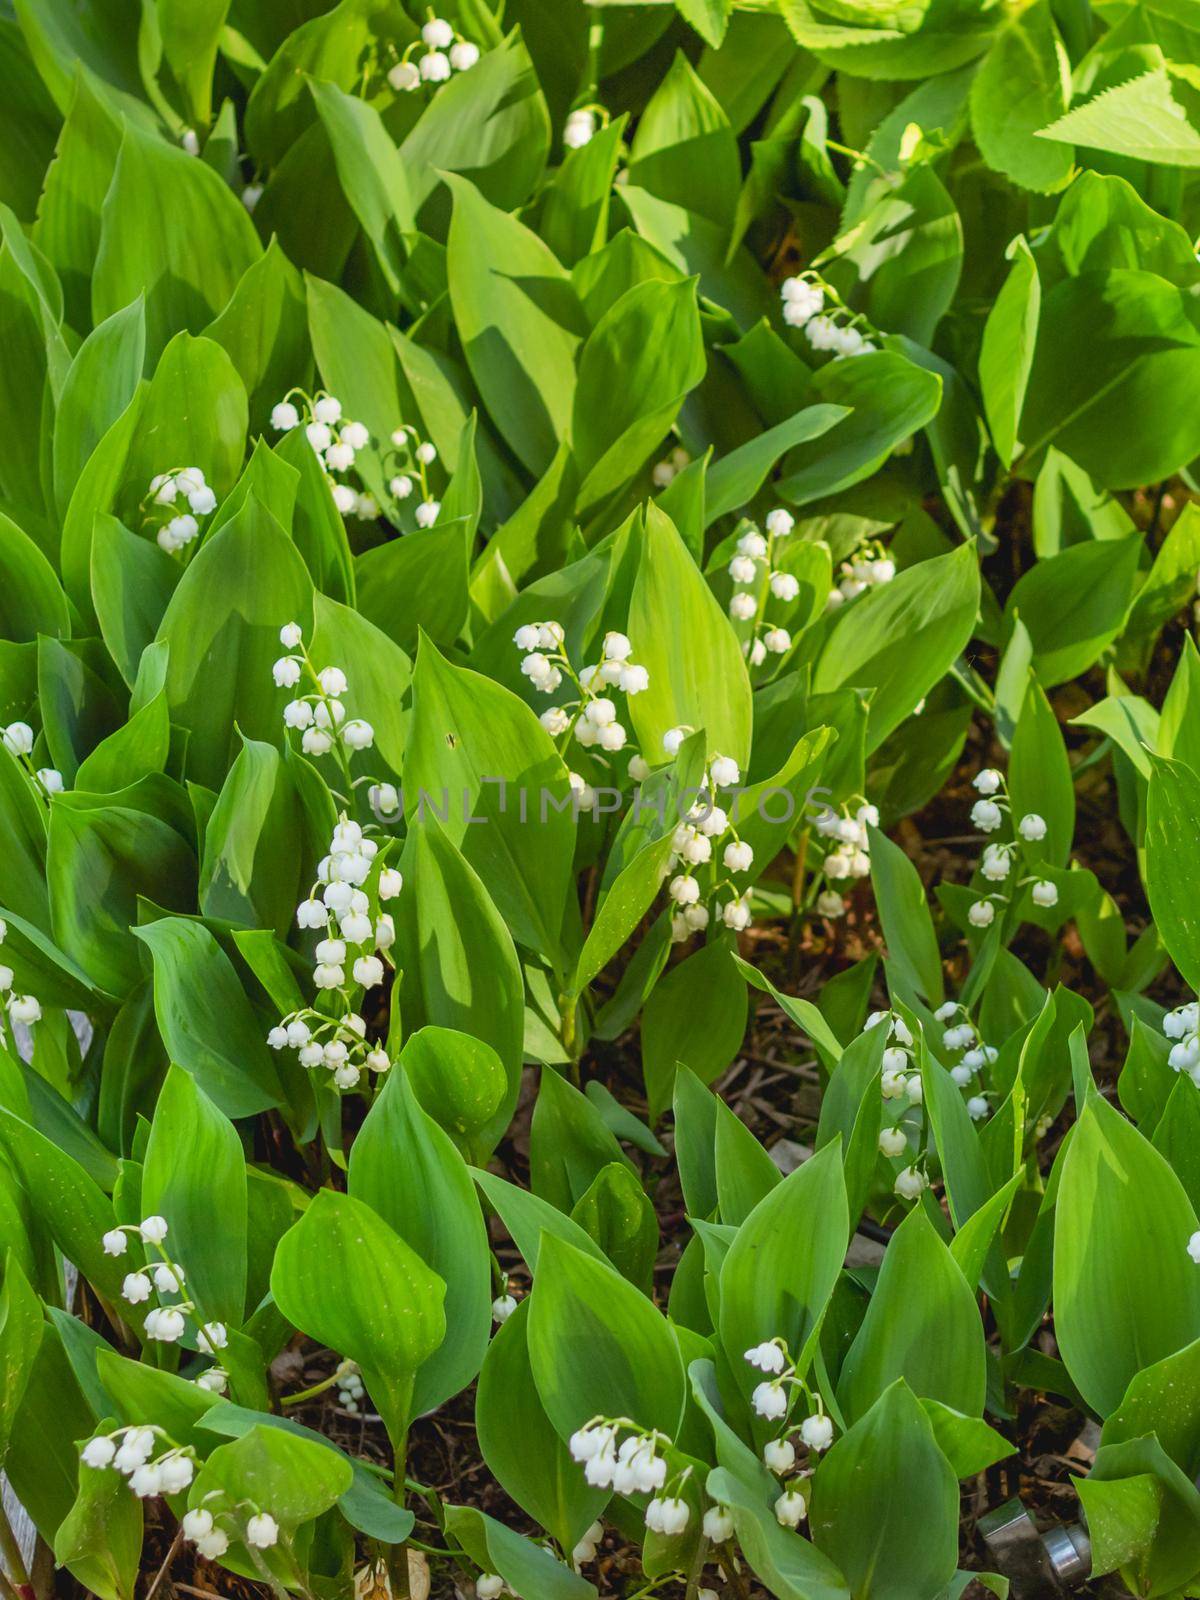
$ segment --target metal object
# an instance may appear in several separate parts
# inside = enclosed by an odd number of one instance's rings
[[[1060,1594],[1086,1580],[1091,1569],[1090,1541],[1082,1523],[1055,1526],[1044,1535],[1040,1534],[1034,1519],[1019,1499],[1013,1498],[988,1514],[979,1522],[980,1531],[1000,1571],[1011,1580],[1015,1600],[1037,1600],[1048,1595]]]
[[[1071,1588],[1085,1581],[1091,1572],[1090,1539],[1082,1523],[1059,1525],[1047,1531],[1041,1538],[1056,1579],[1063,1587]]]

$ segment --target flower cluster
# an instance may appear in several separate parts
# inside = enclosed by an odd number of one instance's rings
[[[1046,837],[1047,823],[1038,813],[1026,813],[1016,823],[1016,839],[988,843],[983,850],[979,870],[986,881],[999,883],[1007,881],[1023,855],[1023,845],[1038,843]],[[996,768],[984,768],[976,776],[972,783],[981,798],[973,804],[970,814],[971,824],[983,834],[996,833],[1003,825],[1005,814],[1011,814],[1004,777]],[[1008,905],[1007,897],[996,892],[979,897],[968,909],[968,919],[974,927],[987,928],[994,922],[998,905]],[[1018,888],[1029,885],[1033,903],[1040,908],[1051,908],[1058,903],[1058,888],[1052,881],[1031,875],[1018,876],[1014,880]]]
[[[1173,1042],[1168,1057],[1168,1064],[1175,1072],[1185,1072],[1200,1085],[1200,1006],[1193,1000],[1169,1012],[1163,1018],[1162,1026],[1165,1036]]]
[[[845,804],[839,812],[827,806],[818,817],[814,826],[819,837],[831,843],[820,867],[828,886],[817,896],[816,908],[821,915],[835,920],[845,914],[845,900],[834,884],[868,877],[871,870],[869,850],[869,827],[877,827],[880,821],[878,808],[860,797],[856,797],[860,802],[853,811]]]
[[[151,480],[147,495],[142,503],[142,511],[146,519],[155,529],[156,543],[169,554],[177,554],[195,541],[200,533],[201,520],[216,510],[216,495],[199,467],[191,466],[158,474]]]
[[[180,1493],[189,1487],[195,1475],[195,1458],[192,1448],[175,1446],[161,1428],[151,1425],[135,1425],[120,1428],[109,1434],[96,1435],[83,1446],[80,1459],[84,1466],[100,1470],[112,1468],[127,1478],[131,1490],[140,1499]],[[167,1449],[159,1451],[160,1439],[166,1442]]]
[[[783,654],[791,647],[792,639],[788,629],[767,620],[765,613],[772,599],[789,605],[799,596],[799,583],[795,575],[776,567],[778,547],[794,531],[794,518],[782,507],[769,512],[764,521],[765,534],[753,526],[739,536],[728,570],[735,586],[729,605],[730,616],[736,622],[754,624],[751,633],[743,642],[743,650],[752,666],[760,666],[769,654]]]
[[[375,733],[370,723],[360,718],[347,719],[342,699],[350,687],[342,668],[331,666],[318,670],[309,656],[299,624],[292,622],[280,629],[280,641],[288,652],[274,663],[272,671],[276,687],[294,689],[304,681],[310,686],[307,691],[295,697],[284,707],[283,720],[286,727],[302,731],[301,745],[305,754],[318,757],[336,751],[347,769],[350,754],[372,747]]]
[[[826,603],[826,610],[832,610],[857,597],[871,588],[891,582],[896,576],[896,564],[886,549],[879,541],[871,540],[863,543],[841,564],[839,582],[830,590]]]
[[[935,1018],[946,1026],[942,1036],[942,1045],[950,1052],[963,1052],[960,1059],[950,1070],[950,1074],[957,1087],[967,1088],[983,1067],[993,1065],[1000,1054],[995,1047],[984,1043],[977,1029],[963,1006],[959,1002],[947,1001],[934,1012]],[[967,1108],[973,1120],[980,1120],[987,1116],[989,1108],[986,1096],[976,1093],[968,1099]]]
[[[585,1480],[593,1487],[610,1488],[619,1494],[645,1493],[651,1495],[644,1517],[649,1530],[668,1536],[681,1534],[689,1524],[690,1508],[678,1493],[690,1469],[686,1469],[668,1484],[668,1464],[658,1447],[670,1443],[662,1433],[644,1430],[628,1419],[596,1417],[570,1436],[569,1448],[572,1459],[583,1465]]]
[[[878,347],[868,336],[872,331],[865,317],[851,312],[840,300],[832,289],[810,272],[786,279],[781,286],[783,320],[789,327],[802,328],[812,349],[819,352],[832,352],[837,359],[874,353]]]
[[[418,491],[420,496],[414,514],[418,528],[429,528],[436,522],[441,509],[441,502],[434,498],[429,479],[429,469],[437,459],[437,450],[432,441],[422,440],[416,430],[408,424],[402,424],[392,431],[388,489],[394,500],[401,503],[408,500]]]
[[[576,1570],[595,1559],[596,1550],[603,1535],[603,1524],[596,1520],[588,1528],[573,1549],[571,1559]]]
[[[104,1234],[101,1242],[105,1255],[118,1256],[126,1254],[130,1235],[135,1235],[159,1255],[159,1262],[132,1269],[123,1280],[121,1296],[131,1306],[143,1305],[156,1295],[158,1303],[145,1313],[144,1330],[147,1340],[168,1344],[178,1343],[191,1326],[194,1342],[201,1353],[213,1357],[228,1345],[228,1330],[222,1322],[202,1320],[193,1301],[184,1298],[186,1277],[182,1265],[170,1259],[163,1247],[169,1225],[163,1216],[150,1215],[136,1225],[118,1225]],[[219,1382],[209,1373],[203,1387],[219,1390],[224,1387],[224,1375],[221,1371]]]
[[[652,470],[652,483],[659,488],[665,488],[670,482],[691,463],[691,457],[687,450],[681,446],[674,446],[667,457],[656,463]]]
[[[389,84],[397,92],[413,92],[423,84],[439,84],[448,80],[454,72],[468,71],[478,63],[481,51],[475,43],[459,35],[449,21],[435,16],[431,12],[421,31],[420,40],[412,43],[387,74]]]
[[[373,918],[371,889],[380,907],[401,893],[401,872],[378,862],[379,843],[343,813],[334,830],[328,854],[318,863],[317,880],[297,909],[298,927],[320,934],[314,950],[314,983],[326,1006],[337,1005],[336,1013],[307,1007],[287,1015],[266,1036],[272,1049],[296,1048],[301,1066],[328,1069],[338,1089],[355,1088],[365,1070],[380,1074],[390,1069],[391,1061],[382,1042],[367,1043],[367,1023],[355,1008],[354,986],[367,991],[383,984],[396,929],[391,914],[379,910]]]
[[[14,970],[5,963],[0,963],[0,994],[5,997],[4,1001],[11,1022],[31,1026],[42,1018],[40,1002],[32,995],[15,993],[13,989],[15,978]],[[0,918],[0,946],[5,942],[8,930],[6,922]]]
[[[797,1458],[795,1436],[813,1458],[833,1444],[834,1422],[825,1414],[820,1395],[814,1395],[795,1368],[785,1340],[776,1336],[745,1351],[745,1361],[768,1376],[753,1389],[751,1400],[755,1413],[771,1422],[784,1421],[784,1429],[764,1445],[763,1458],[768,1469],[784,1480],[784,1491],[774,1504],[775,1516],[782,1526],[796,1528],[807,1512],[807,1495],[802,1478],[793,1476]],[[809,1409],[800,1421],[787,1420],[797,1395]]]
[[[341,1407],[352,1415],[357,1415],[366,1398],[364,1382],[357,1364],[347,1359],[341,1363],[335,1376],[337,1400]]]
[[[63,775],[58,770],[50,767],[35,768],[32,757],[35,741],[34,731],[28,723],[18,720],[0,728],[0,736],[6,749],[24,769],[33,783],[36,792],[45,799],[54,794],[63,792],[64,787]]]
[[[721,792],[739,784],[741,773],[734,758],[718,754],[711,758],[705,780],[687,816],[675,829],[668,870],[679,867],[668,883],[668,895],[678,909],[672,916],[671,930],[673,942],[681,942],[707,928],[714,912],[728,929],[738,932],[745,930],[751,922],[750,891],[722,874],[739,875],[750,871],[755,856],[750,844],[740,838],[728,809],[720,804]],[[664,750],[673,758],[691,729],[680,727],[669,730],[663,737]]]
[[[650,683],[647,669],[633,661],[633,645],[625,634],[613,631],[605,634],[599,661],[575,671],[566,652],[564,629],[559,622],[524,623],[514,633],[514,644],[524,655],[520,670],[538,692],[548,695],[557,693],[566,679],[577,694],[545,710],[538,720],[564,753],[572,738],[578,745],[602,758],[626,749],[630,735],[618,716],[618,707],[606,690],[617,689],[629,697],[644,691]],[[576,809],[585,809],[595,803],[591,788],[580,773],[569,773]],[[644,762],[636,753],[630,763],[630,773],[636,778],[649,772]]]
[[[228,1497],[218,1489],[204,1498],[218,1506],[217,1512],[208,1504],[188,1510],[182,1518],[182,1531],[185,1538],[196,1547],[199,1554],[208,1559],[218,1559],[228,1551],[231,1531],[252,1551],[268,1549],[277,1544],[280,1536],[279,1524],[274,1516],[245,1502],[234,1508],[220,1509],[220,1502]]]
[[[911,1054],[914,1042],[912,1033],[904,1019],[892,1011],[874,1011],[866,1020],[864,1032],[885,1023],[888,1029],[888,1039],[881,1058],[880,1090],[884,1102],[903,1103],[902,1110],[923,1103],[923,1081]],[[927,1178],[920,1165],[908,1165],[895,1175],[894,1192],[902,1199],[916,1199],[927,1186]],[[881,1128],[878,1141],[879,1151],[888,1158],[900,1157],[908,1151],[908,1136],[903,1126],[896,1124]]]
[[[278,432],[288,432],[303,425],[306,439],[324,466],[334,502],[342,516],[353,515],[363,520],[372,520],[379,516],[379,507],[374,497],[341,480],[338,475],[354,470],[357,454],[370,444],[370,432],[363,423],[344,418],[342,404],[338,398],[323,391],[312,397],[295,387],[271,409],[271,425]]]

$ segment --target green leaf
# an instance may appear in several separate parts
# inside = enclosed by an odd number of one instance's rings
[[[446,1282],[445,1317],[455,1334],[421,1366],[416,1376],[412,1405],[416,1413],[432,1410],[474,1380],[482,1363],[491,1321],[490,1262],[487,1235],[473,1181],[453,1141],[419,1105],[401,1065],[392,1069],[355,1139],[349,1164],[349,1193],[365,1202]]]
[[[837,612],[814,669],[812,692],[827,693],[845,686],[874,690],[869,712],[868,749],[874,749],[907,717],[946,673],[974,633],[980,597],[978,559],[972,546],[966,545],[902,570],[891,583],[873,588],[852,606]]]
[[[67,511],[74,484],[104,435],[131,403],[142,376],[145,345],[145,304],[141,295],[97,325],[81,346],[64,381],[54,421],[53,448],[55,500],[61,514]]]
[[[402,967],[401,1008],[408,1030],[431,1024],[473,1034],[495,1049],[503,1065],[508,1083],[502,1103],[477,1136],[492,1149],[507,1128],[519,1093],[523,1055],[524,1004],[521,974],[511,936],[482,882],[431,815],[409,835],[413,871],[406,874],[410,888],[398,903],[396,956]]]
[[[668,433],[688,393],[701,381],[706,369],[694,280],[682,279],[671,284],[654,279],[630,288],[598,321],[580,351],[571,429],[572,447],[582,482],[577,505],[585,511],[627,483],[644,465]]]
[[[1006,468],[1011,466],[1018,449],[1018,430],[1034,356],[1041,305],[1041,287],[1036,262],[1024,237],[1018,237],[1008,249],[1012,265],[987,317],[979,357],[979,380],[986,415],[995,450]]]
[[[670,67],[639,118],[630,154],[629,182],[666,201],[674,202],[724,227],[731,222],[741,179],[740,162],[735,138],[720,103],[700,79],[683,51],[678,50]]]
[[[575,353],[584,330],[583,316],[567,274],[544,244],[520,222],[489,204],[474,185],[453,174],[447,178],[455,203],[448,239],[449,292],[459,334],[471,373],[496,425],[524,465],[536,475],[545,470],[569,427],[575,388]]]
[[[1185,110],[1172,95],[1170,75],[1162,67],[1110,87],[1038,131],[1044,140],[1080,146],[1158,165],[1188,168],[1200,166],[1200,135],[1188,120]]]
[[[410,817],[426,811],[436,816],[449,842],[461,850],[468,865],[479,873],[515,939],[563,970],[561,931],[570,877],[575,827],[567,770],[551,739],[528,707],[501,685],[451,664],[426,640],[419,651],[413,681],[413,712],[404,764],[405,807]]]
[[[284,1101],[273,1057],[265,1042],[265,1030],[251,1008],[234,968],[210,932],[200,923],[175,916],[132,930],[151,951],[154,967],[154,1006],[159,1029],[172,1061],[194,1076],[198,1086],[228,1118],[247,1117]]]
[[[446,1506],[447,1529],[483,1569],[500,1574],[513,1594],[526,1600],[594,1600],[597,1592],[593,1585],[569,1567],[556,1560],[546,1548],[475,1508]]]
[[[645,1429],[658,1429],[674,1439],[682,1416],[685,1392],[684,1371],[676,1339],[667,1321],[649,1300],[613,1270],[553,1236],[543,1236],[529,1314],[529,1352],[540,1399],[559,1436],[564,1439],[597,1415],[630,1417]]]
[[[306,301],[302,277],[284,254],[276,237],[272,237],[263,256],[246,270],[223,310],[205,330],[206,337],[224,348],[241,378],[249,400],[249,415],[252,432],[264,432],[273,406],[293,385],[306,383],[312,363],[308,347]]]
[[[1010,625],[1018,615],[1033,644],[1033,669],[1045,689],[1077,676],[1091,666],[1121,630],[1130,604],[1133,579],[1142,542],[1138,535],[1118,541],[1093,541],[1071,546],[1029,568],[1011,591],[1006,614]]]
[[[644,539],[629,614],[629,632],[636,660],[648,668],[649,688],[629,700],[629,715],[641,746],[650,760],[658,761],[664,734],[672,728],[704,729],[710,755],[729,755],[744,769],[749,757],[751,730],[751,692],[746,667],[737,636],[672,522],[653,504],[647,508]],[[704,649],[695,649],[695,640],[705,640]]]
[[[643,1071],[652,1120],[671,1102],[677,1064],[685,1065],[704,1083],[712,1082],[731,1064],[746,1031],[747,993],[734,964],[729,946],[721,939],[707,945],[668,972],[654,988],[644,1010],[642,1026]]]
[[[1036,352],[1020,429],[1027,459],[1049,443],[1063,451],[1105,489],[1127,488],[1168,477],[1200,451],[1200,423],[1186,410],[1186,396],[1193,393],[1200,371],[1200,339],[1190,298],[1153,272],[1122,269],[1083,272],[1057,284],[1044,298]],[[1142,419],[1138,428],[1129,428],[1130,416]]]
[[[188,776],[218,789],[240,748],[240,735],[281,743],[283,695],[274,686],[270,668],[280,652],[279,631],[286,622],[297,621],[308,635],[312,604],[311,582],[296,548],[263,505],[252,496],[234,518],[204,543],[190,563],[171,598],[157,636],[171,646],[166,685],[173,721],[189,730]]]
[[[1034,136],[1065,112],[1071,96],[1070,62],[1057,29],[1049,0],[1038,1],[1011,17],[998,33],[973,82],[970,97],[972,129],[977,146],[988,166],[1020,187],[1046,194],[1065,186],[1073,170],[1073,151],[1038,141]]]
[[[1056,1338],[1071,1376],[1088,1403],[1103,1416],[1117,1408],[1136,1372],[1193,1342],[1200,1323],[1200,1281],[1187,1254],[1186,1243],[1197,1227],[1196,1213],[1173,1171],[1142,1135],[1096,1095],[1090,1095],[1066,1150],[1055,1215],[1054,1290]],[[1127,1285],[1137,1282],[1140,1293],[1130,1296]]]
[[[174,827],[139,804],[135,792],[123,791],[111,796],[75,792],[57,798],[51,807],[46,870],[51,899],[51,920],[57,943],[89,976],[99,990],[125,998],[143,977],[139,950],[131,935],[140,896],[166,908],[182,910],[193,902],[196,866],[192,851]]]
[[[144,1161],[140,1202],[145,1213],[166,1216],[169,1226],[167,1252],[186,1266],[186,1295],[196,1302],[200,1318],[240,1325],[243,1319],[247,1268],[246,1165],[240,1139],[233,1125],[182,1067],[172,1066],[158,1095]],[[212,1208],[214,1193],[229,1210],[218,1231],[213,1228]]]
[[[782,1336],[801,1373],[807,1369],[843,1262],[850,1229],[840,1147],[835,1142],[806,1161],[766,1195],[740,1225],[720,1272],[720,1338],[739,1390],[747,1400],[759,1377],[744,1359],[746,1351],[768,1339]]]
[[[324,1188],[310,1202],[302,1217],[279,1242],[271,1275],[271,1293],[283,1314],[298,1328],[362,1367],[364,1380],[398,1449],[412,1415],[413,1385],[417,1371],[441,1345],[446,1335],[443,1282],[366,1203]],[[358,1269],[363,1259],[372,1263],[369,1275]]]
[[[176,562],[153,542],[136,536],[116,518],[103,513],[95,517],[91,546],[91,599],[106,647],[126,684],[133,686],[144,650],[153,643],[181,572]]]
[[[814,1542],[845,1573],[853,1594],[875,1600],[912,1600],[912,1596],[941,1594],[957,1567],[959,1489],[952,1468],[938,1445],[928,1417],[904,1379],[896,1379],[822,1461],[815,1480],[810,1519]],[[907,1488],[899,1498],[890,1489],[900,1482]],[[913,1538],[913,1526],[920,1527],[920,1537]]]
[[[606,1491],[590,1488],[549,1419],[538,1396],[528,1343],[530,1303],[526,1298],[499,1328],[487,1349],[477,1390],[475,1415],[480,1451],[492,1474],[518,1505],[551,1533],[563,1549],[572,1549],[609,1499]]]
[[[415,210],[402,158],[377,111],[362,99],[342,91],[336,84],[313,78],[308,85],[331,146],[343,190],[374,249],[376,259],[392,294],[401,293],[406,261],[405,236],[415,231]]]
[[[446,521],[443,516],[435,526],[395,539],[364,552],[355,561],[359,611],[407,652],[415,652],[422,631],[441,649],[449,649],[460,635],[468,614],[468,576],[470,533],[467,520]]]
[[[424,224],[435,204],[427,205],[447,172],[461,174],[473,183],[485,199],[502,211],[515,212],[531,197],[543,174],[552,135],[545,100],[526,45],[531,39],[527,28],[523,35],[512,25],[520,20],[519,13],[509,17],[506,26],[512,29],[507,38],[486,51],[469,74],[457,74],[439,89],[401,146],[401,158],[409,175],[414,201]]]
[[[399,1059],[420,1105],[453,1140],[468,1159],[475,1159],[483,1131],[495,1116],[508,1089],[503,1061],[494,1048],[483,1040],[449,1028],[430,1025],[419,1029],[406,1040]]]
[[[214,1491],[224,1491],[225,1504],[269,1507],[275,1519],[288,1534],[325,1512],[349,1489],[353,1474],[349,1461],[315,1441],[281,1428],[259,1424],[229,1443],[217,1446],[206,1459],[188,1493],[189,1509],[201,1506]]]
[[[1153,757],[1146,805],[1145,870],[1146,891],[1156,923],[1174,963],[1190,988],[1200,986],[1200,928],[1193,875],[1196,862],[1192,850],[1180,844],[1190,839],[1190,809],[1200,801],[1200,776],[1182,762]]]
[[[939,1006],[944,994],[941,957],[923,885],[916,869],[903,850],[877,828],[869,828],[871,874],[890,962],[898,975],[921,995],[931,1007]]]
[[[26,642],[36,640],[39,634],[66,638],[70,631],[66,596],[50,563],[34,541],[6,516],[0,514],[0,635],[6,640]]]
[[[143,1546],[143,1515],[140,1501],[130,1493],[123,1475],[108,1468],[92,1468],[80,1463],[78,1470],[78,1489],[74,1503],[54,1535],[54,1556],[88,1591],[104,1600],[133,1600]],[[80,1440],[76,1446],[79,1450],[87,1440]]]
[[[145,293],[147,358],[155,360],[172,335],[183,329],[198,334],[226,304],[244,273],[260,258],[262,248],[248,214],[213,168],[126,121],[111,185],[104,200],[99,243],[92,280],[92,317],[97,324]],[[182,463],[170,462],[159,466],[160,471]]]
[[[29,1376],[43,1335],[43,1314],[41,1302],[23,1272],[14,1249],[10,1247],[5,1255],[3,1285],[0,1289],[0,1461],[6,1456],[15,1420],[28,1384]]]
[[[982,1412],[985,1389],[985,1350],[982,1321],[972,1291],[922,1207],[918,1205],[905,1217],[890,1241],[865,1318],[844,1361],[838,1387],[838,1400],[849,1419],[862,1419],[899,1378],[918,1398],[931,1398],[973,1417]]]
[[[1057,717],[1036,678],[1031,678],[1014,734],[1010,753],[1009,784],[1014,820],[1032,812],[1043,817],[1047,825],[1046,839],[1026,845],[1027,858],[1043,859],[1057,867],[1066,867],[1074,836],[1075,800],[1071,767]]]

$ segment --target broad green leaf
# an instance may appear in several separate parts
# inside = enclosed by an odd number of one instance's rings
[[[142,1211],[168,1218],[167,1254],[186,1268],[185,1296],[195,1301],[200,1320],[221,1320],[239,1326],[243,1319],[247,1272],[246,1162],[236,1129],[186,1070],[173,1065],[158,1096],[144,1162],[141,1193]],[[224,1218],[219,1229],[213,1229],[213,1196],[220,1195]]]
[[[509,691],[483,677],[452,665],[426,640],[419,651],[413,681],[413,712],[404,766],[406,812],[411,817],[428,811],[483,881],[516,940],[564,970],[561,930],[570,878],[575,822],[567,771],[552,740],[529,709]]]
[[[912,985],[931,1007],[940,1005],[944,992],[941,957],[922,882],[916,869],[902,849],[876,828],[870,828],[871,875],[890,962],[907,983]]]
[[[902,570],[891,583],[874,588],[853,605],[837,612],[815,666],[812,686],[815,693],[826,693],[845,686],[874,690],[869,711],[868,748],[876,748],[914,709],[947,672],[974,633],[980,597],[978,561],[972,546],[967,545]]]
[[[666,436],[688,394],[704,377],[705,362],[694,282],[686,279],[671,283],[654,280],[632,287],[601,318],[581,348],[571,427],[572,446],[582,482],[577,502],[582,510],[592,507],[633,478]]]
[[[747,1399],[760,1375],[745,1362],[745,1352],[766,1340],[782,1337],[800,1371],[807,1369],[844,1258],[849,1228],[841,1149],[835,1142],[805,1162],[766,1195],[740,1225],[720,1272],[720,1338],[739,1390]]]
[[[543,1546],[476,1508],[446,1506],[446,1529],[486,1571],[494,1571],[503,1578],[511,1593],[526,1600],[596,1600],[596,1588],[572,1568],[560,1562]]]
[[[538,1395],[528,1345],[529,1301],[524,1299],[491,1340],[479,1378],[475,1414],[480,1451],[492,1474],[517,1504],[555,1537],[563,1548],[573,1548],[609,1498],[606,1491],[590,1488],[546,1414]]]
[[[838,1400],[849,1419],[860,1420],[899,1378],[920,1398],[929,1397],[971,1416],[981,1414],[985,1388],[985,1350],[982,1320],[970,1287],[921,1206],[917,1204],[896,1230],[888,1247],[866,1315],[843,1364],[838,1386]]]
[[[545,245],[518,221],[488,203],[473,184],[453,174],[447,178],[455,202],[447,246],[450,299],[469,368],[495,424],[524,465],[535,475],[545,470],[569,427],[575,388],[575,353],[586,327],[569,278]]]
[[[1033,668],[1043,688],[1049,688],[1079,675],[1095,662],[1120,631],[1128,611],[1141,538],[1133,535],[1121,541],[1095,541],[1071,546],[1031,567],[1012,589],[1006,614],[1010,622],[1017,615],[1032,639]]]
[[[1071,1376],[1088,1403],[1104,1417],[1119,1405],[1133,1377],[1142,1368],[1192,1343],[1200,1326],[1200,1284],[1187,1253],[1187,1241],[1198,1226],[1196,1214],[1179,1181],[1160,1154],[1119,1113],[1093,1094],[1081,1114],[1065,1155],[1055,1214],[1054,1293],[1056,1338]],[[1140,1286],[1136,1296],[1127,1291],[1131,1282]]]
[[[129,1491],[123,1476],[110,1468],[96,1469],[80,1463],[78,1471],[78,1489],[75,1501],[54,1535],[54,1559],[100,1600],[133,1600],[143,1546],[143,1515],[141,1503]],[[76,1441],[76,1448],[80,1450],[87,1440]]]
[[[356,1361],[395,1445],[400,1449],[412,1414],[413,1386],[417,1371],[441,1345],[446,1335],[443,1282],[368,1205],[347,1195],[322,1188],[278,1245],[271,1275],[271,1293],[285,1316],[297,1327],[335,1351]],[[358,1269],[365,1259],[372,1263],[369,1275]]]
[[[645,1008],[642,1025],[642,1063],[652,1119],[657,1117],[671,1101],[677,1064],[685,1065],[704,1083],[712,1082],[731,1064],[744,1036],[748,997],[727,943],[718,939],[699,950],[666,974],[653,989]]]
[[[154,1005],[159,1029],[172,1061],[192,1074],[200,1088],[228,1118],[246,1117],[283,1102],[283,1092],[261,1022],[253,1012],[233,966],[206,927],[188,919],[173,916],[135,929],[136,936],[150,949],[154,966]]]
[[[1200,132],[1189,122],[1184,109],[1173,94],[1169,74],[1161,68],[1112,86],[1039,130],[1045,141],[1080,145],[1160,166],[1191,168],[1200,166]]]
[[[653,504],[647,510],[645,531],[629,614],[628,632],[634,647],[634,658],[648,669],[649,688],[630,699],[629,714],[640,743],[649,760],[660,760],[663,735],[673,728],[704,729],[710,755],[729,755],[743,768],[749,757],[751,714],[750,682],[737,636],[671,521]]]
[[[1148,271],[1086,271],[1059,283],[1044,296],[1037,345],[1020,430],[1026,460],[1051,443],[1068,455],[1106,489],[1126,488],[1168,477],[1200,451],[1200,428],[1185,404],[1200,374],[1200,339],[1191,302],[1172,284]],[[1128,426],[1131,415],[1142,419],[1138,428]]]
[[[103,437],[132,401],[142,376],[145,345],[145,306],[141,295],[100,323],[79,348],[64,382],[54,421],[53,450],[55,499],[60,515],[66,512],[76,480]]]
[[[188,774],[198,781],[218,789],[240,746],[239,734],[279,744],[283,734],[282,713],[285,694],[274,687],[270,667],[280,654],[279,629],[296,620],[311,638],[312,585],[297,549],[257,500],[251,498],[237,515],[204,544],[191,561],[169,603],[157,636],[171,646],[166,685],[173,721],[189,730]]]
[[[474,1184],[454,1142],[419,1105],[401,1065],[390,1073],[354,1141],[349,1166],[349,1192],[366,1203],[446,1282],[445,1315],[455,1334],[418,1369],[412,1404],[416,1412],[430,1411],[470,1383],[480,1371],[491,1321],[488,1240]]]
[[[153,361],[179,329],[197,333],[220,312],[245,272],[258,260],[262,248],[248,214],[213,168],[126,121],[112,183],[105,198],[92,282],[92,317],[97,324],[145,293],[147,358]]]
[[[1035,0],[1034,4],[1013,15],[999,31],[974,80],[971,92],[971,120],[975,141],[987,165],[1021,187],[1046,194],[1065,186],[1073,167],[1072,150],[1036,139],[1035,135],[1064,113],[1071,97],[1070,65],[1049,0]]]
[[[196,865],[192,850],[174,827],[139,803],[136,792],[125,790],[112,795],[91,795],[78,791],[56,798],[51,807],[46,869],[51,901],[51,922],[59,947],[87,973],[99,990],[125,998],[143,977],[140,953],[129,931],[137,919],[137,902],[141,895],[168,910],[184,911],[193,903]]]
[[[897,1378],[842,1439],[837,1440],[816,1475],[810,1518],[814,1542],[845,1574],[854,1596],[879,1600],[912,1600],[913,1596],[942,1594],[957,1566],[959,1493],[953,1470],[938,1445],[930,1421],[907,1383]],[[899,1482],[907,1486],[905,1495],[897,1498],[888,1490]],[[920,1537],[913,1538],[913,1525],[920,1526]]]
[[[512,937],[481,880],[431,814],[410,832],[408,887],[398,903],[396,959],[401,966],[401,1009],[408,1031],[431,1024],[472,1034],[493,1047],[503,1063],[508,1085],[503,1100],[477,1136],[492,1149],[507,1128],[519,1093],[523,1053],[523,985]]]
[[[564,1439],[597,1415],[627,1416],[646,1429],[657,1428],[674,1440],[682,1416],[685,1392],[684,1372],[677,1342],[669,1323],[650,1301],[616,1272],[551,1235],[543,1237],[529,1313],[529,1353],[541,1402],[560,1437]]]

